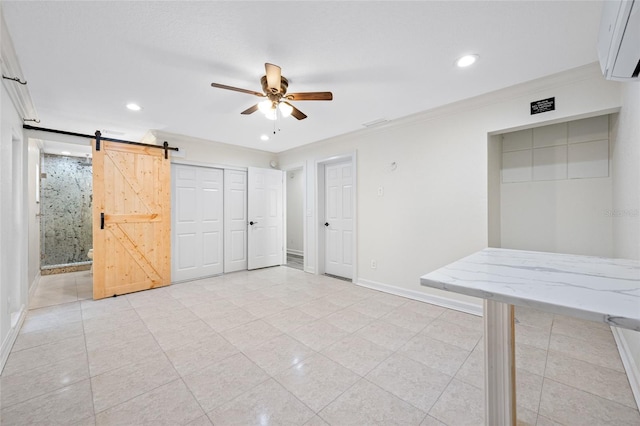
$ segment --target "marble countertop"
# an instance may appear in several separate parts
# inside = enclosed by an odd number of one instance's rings
[[[640,262],[632,260],[517,250],[487,248],[425,275],[421,277],[421,285],[515,305],[526,306],[554,313],[605,323],[614,326],[640,331]]]

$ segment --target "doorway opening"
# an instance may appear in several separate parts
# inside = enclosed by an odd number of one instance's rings
[[[286,234],[287,238],[286,245],[286,266],[304,271],[304,175],[302,167],[286,171]]]
[[[92,215],[91,211],[93,199],[92,176],[92,160],[91,147],[86,140],[75,142],[66,142],[39,139],[33,142],[34,153],[29,158],[32,167],[35,196],[32,207],[35,218],[33,224],[36,233],[30,241],[30,261],[41,276],[33,290],[28,309],[34,309],[92,298],[93,279],[90,270],[92,263],[88,253],[92,248]]]

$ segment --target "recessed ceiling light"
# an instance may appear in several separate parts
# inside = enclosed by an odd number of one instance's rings
[[[475,54],[469,54],[471,55],[466,55],[461,57],[456,61],[456,65],[461,68],[467,67],[473,64],[478,60],[479,56]]]
[[[264,134],[260,136],[260,139],[263,141],[267,141],[269,140],[269,136],[268,136]]]
[[[61,151],[61,154],[64,155],[69,155],[72,153],[68,151]]]
[[[134,103],[129,103],[126,105],[127,109],[134,111],[140,111],[142,108],[138,105]]]

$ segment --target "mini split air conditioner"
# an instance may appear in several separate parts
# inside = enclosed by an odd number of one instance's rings
[[[639,82],[640,62],[640,0],[609,0],[603,2],[602,18],[598,43],[598,52],[601,68],[605,78],[609,80],[626,81],[634,80]]]

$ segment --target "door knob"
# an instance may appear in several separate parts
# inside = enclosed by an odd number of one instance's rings
[[[255,221],[257,222],[251,221],[248,223],[251,225],[257,224],[259,222]]]
[[[329,223],[327,222],[325,222],[324,226],[328,227],[329,225]]]

